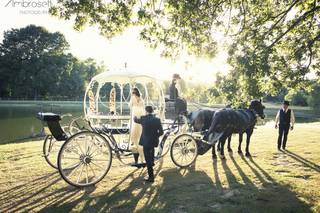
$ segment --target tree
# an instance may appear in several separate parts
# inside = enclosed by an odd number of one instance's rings
[[[57,69],[57,65],[60,64],[66,65],[66,62],[61,60],[60,56],[69,48],[69,46],[63,35],[59,33],[50,33],[42,27],[32,25],[26,26],[28,27],[17,29],[13,29],[4,33],[4,39],[0,47],[0,73],[1,95],[9,97],[38,98],[38,96],[45,95],[46,91],[45,87],[49,85],[54,84],[59,76],[64,70],[61,66]]]
[[[228,105],[230,104],[234,107],[246,107],[250,101],[257,97],[261,97],[264,95],[257,88],[257,81],[254,79],[249,79],[242,75],[238,72],[233,70],[227,75],[222,75],[219,73],[217,73],[215,84],[213,88],[209,90],[212,97],[211,102],[214,102],[214,99],[223,98],[223,102]]]
[[[52,97],[63,98],[80,98],[84,94],[86,85],[93,76],[104,70],[104,65],[98,65],[93,59],[89,59],[82,61],[78,59],[71,54],[67,52],[69,45],[62,34],[57,32],[53,33],[48,32],[45,28],[32,25],[23,28],[10,30],[4,33],[4,39],[0,47],[0,98],[48,99]]]
[[[290,101],[292,105],[305,106],[309,105],[308,104],[308,95],[306,91],[300,90],[296,91],[291,89],[285,97],[286,100]]]
[[[318,68],[320,63],[319,46],[320,35],[319,22],[320,6],[318,0],[277,0],[273,1],[257,0],[252,1],[246,0],[208,0],[204,1],[192,0],[183,1],[171,0],[134,1],[128,0],[118,1],[114,0],[110,1],[99,0],[93,1],[68,1],[58,0],[58,4],[50,10],[52,14],[66,19],[75,18],[75,28],[80,30],[88,24],[93,25],[98,25],[102,34],[109,38],[121,33],[129,27],[138,26],[140,30],[140,38],[145,41],[150,47],[162,49],[164,56],[174,58],[183,52],[202,57],[214,57],[217,51],[217,43],[214,32],[224,32],[230,42],[227,43],[229,51],[229,62],[243,80],[244,92],[253,85],[247,81],[256,82],[257,96],[262,92],[277,93],[278,89],[284,86],[292,88],[304,87],[307,74],[312,70],[319,74]]]
[[[313,108],[315,112],[320,112],[320,82],[318,81],[319,82],[314,82],[314,84],[312,84],[310,94],[310,98],[309,96],[308,102],[309,106]]]

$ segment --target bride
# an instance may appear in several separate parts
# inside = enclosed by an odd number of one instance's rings
[[[145,114],[144,103],[143,99],[141,97],[140,90],[139,92],[138,88],[133,88],[130,104],[131,112],[131,131],[130,135],[131,149],[133,153],[135,164],[136,164],[140,163],[138,161],[140,157],[140,162],[143,163],[144,161],[143,147],[139,144],[140,138],[142,131],[142,126],[139,124],[134,122],[133,119],[134,117],[138,117],[138,118]]]

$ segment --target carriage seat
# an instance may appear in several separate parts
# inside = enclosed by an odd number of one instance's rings
[[[173,100],[169,99],[165,99],[166,109],[166,117],[171,118],[169,119],[174,119],[176,116],[187,113],[187,103],[185,99],[178,97],[177,99]]]
[[[37,118],[43,122],[44,126],[44,130],[46,134],[50,134],[58,141],[63,141],[67,139],[68,138],[66,134],[62,128],[59,122],[61,120],[61,116],[57,114],[49,112],[38,112],[37,117]]]

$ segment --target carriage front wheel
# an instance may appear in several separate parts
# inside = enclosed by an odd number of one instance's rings
[[[89,131],[84,131],[76,134],[69,138],[62,146],[59,153],[58,158],[58,167],[60,174],[65,181],[70,184],[77,187],[81,187],[90,186],[95,184],[102,180],[108,172],[110,168],[112,161],[112,152],[111,148],[109,144],[109,139],[106,135],[105,137],[97,133]]]
[[[58,168],[57,163],[57,159],[59,151],[64,141],[58,141],[51,135],[47,135],[45,138],[43,146],[43,155],[48,164],[52,167],[56,169]]]
[[[181,167],[181,168],[190,166],[196,159],[198,151],[198,149],[196,141],[191,135],[187,134],[182,134],[175,138],[173,142],[172,143],[170,151],[171,158],[173,162],[176,166]]]

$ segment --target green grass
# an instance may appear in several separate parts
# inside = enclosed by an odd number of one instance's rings
[[[163,161],[156,164],[156,182],[151,185],[145,185],[142,180],[146,173],[145,169],[136,169],[129,167],[123,167],[115,160],[107,176],[98,184],[94,187],[83,189],[78,189],[68,185],[61,179],[58,172],[48,166],[41,155],[42,141],[34,141],[22,143],[0,145],[0,212],[25,212],[29,211],[54,212],[138,212],[147,212],[151,211],[160,212],[320,212],[320,148],[319,144],[320,132],[320,123],[311,123],[307,124],[297,124],[294,131],[289,134],[288,152],[280,152],[276,150],[276,136],[277,132],[272,125],[259,126],[254,132],[251,149],[252,158],[246,158],[235,153],[226,155],[225,162],[219,159],[213,162],[209,153],[199,157],[194,165],[187,169],[179,169],[175,167],[170,158],[166,156]],[[237,142],[237,136],[234,136],[232,147],[236,152]]]

